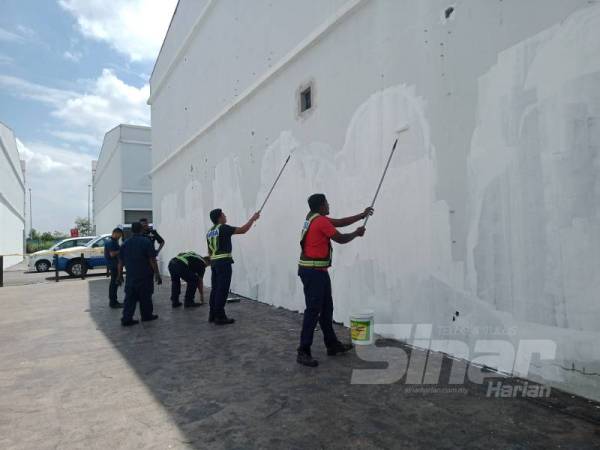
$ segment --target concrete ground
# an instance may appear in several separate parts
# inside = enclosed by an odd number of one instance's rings
[[[234,326],[218,327],[207,323],[207,308],[171,310],[168,298],[168,282],[155,293],[155,308],[160,317],[158,321],[124,329],[119,324],[120,311],[107,308],[108,279],[100,278],[0,287],[0,449],[176,449],[183,448],[206,449],[409,449],[413,448],[474,449],[600,449],[598,404],[553,391],[552,398],[542,401],[487,398],[483,386],[466,384],[464,392],[411,393],[403,383],[367,385],[350,384],[353,368],[377,367],[359,359],[355,353],[328,359],[318,333],[314,353],[322,363],[316,370],[295,364],[295,348],[302,315],[247,300],[227,306],[230,314],[238,320]],[[413,357],[424,359],[424,352],[413,350]],[[338,327],[340,335],[346,338],[348,330]]]

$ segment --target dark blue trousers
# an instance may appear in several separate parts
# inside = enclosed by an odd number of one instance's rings
[[[110,304],[114,304],[117,300],[117,295],[118,287],[117,283],[118,275],[118,271],[116,267],[111,267],[110,269],[109,267],[110,273],[109,298]]]
[[[140,303],[140,315],[143,320],[151,318],[153,314],[153,309],[152,296],[154,288],[153,281],[151,277],[146,280],[134,281],[127,280],[125,287],[125,296],[123,310],[122,321],[126,322],[133,319],[137,303]]]
[[[325,345],[329,347],[333,346],[338,340],[333,327],[333,303],[330,277],[328,271],[304,268],[300,268],[298,273],[303,284],[306,308],[304,312],[303,322],[299,350],[309,352],[312,346],[315,327],[319,323],[324,336]]]
[[[210,306],[210,313],[217,319],[226,317],[225,310],[226,301],[229,293],[232,275],[232,263],[228,262],[219,262],[211,264],[211,288],[209,304]]]
[[[179,303],[179,298],[181,290],[181,278],[185,281],[187,285],[184,300],[185,304],[188,305],[194,303],[195,295],[199,278],[197,274],[191,270],[187,265],[180,261],[176,260],[171,260],[168,267],[171,280],[171,301],[173,305]]]

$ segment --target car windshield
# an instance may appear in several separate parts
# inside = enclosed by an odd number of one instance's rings
[[[86,244],[86,247],[90,247],[94,248],[99,247],[103,247],[106,241],[110,236],[103,236],[103,237],[93,240]]]

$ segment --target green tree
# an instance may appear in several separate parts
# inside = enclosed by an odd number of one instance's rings
[[[40,235],[39,235],[38,231],[32,228],[30,231],[29,238],[30,239],[34,240],[38,240],[40,239]]]
[[[75,221],[76,228],[77,228],[80,236],[91,236],[92,234],[91,225],[87,218],[77,217]]]
[[[54,240],[53,234],[49,232],[45,232],[41,234],[40,239],[43,241],[49,241]]]

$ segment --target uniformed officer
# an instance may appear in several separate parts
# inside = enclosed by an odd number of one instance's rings
[[[165,241],[155,229],[150,227],[148,220],[149,219],[143,218],[138,221],[142,225],[143,231],[143,235],[151,240],[154,249],[155,247],[155,242],[158,242],[159,246],[156,252],[157,256],[164,246],[165,245]]]
[[[209,316],[209,321],[219,325],[231,324],[236,321],[232,318],[227,318],[225,311],[225,305],[229,292],[232,274],[232,266],[233,262],[231,237],[235,234],[245,234],[260,216],[257,211],[243,227],[235,227],[228,225],[226,216],[221,209],[215,209],[210,212],[210,218],[214,225],[207,234],[207,241],[211,265],[211,290],[209,302],[210,307]]]
[[[197,307],[204,304],[203,282],[203,277],[205,273],[208,258],[204,258],[192,251],[179,253],[179,254],[170,260],[168,267],[171,280],[171,300],[173,309],[179,307],[183,304],[179,301],[179,297],[181,290],[181,278],[185,281],[187,285],[184,300],[184,308],[190,308]],[[200,304],[194,301],[196,288],[200,293]]]
[[[162,282],[156,260],[156,252],[150,240],[142,235],[142,224],[133,222],[131,229],[133,235],[122,244],[119,255],[119,278],[122,282],[123,272],[123,266],[126,270],[125,297],[121,322],[123,326],[131,326],[140,322],[133,319],[137,303],[140,302],[140,313],[142,322],[156,320],[158,315],[153,314],[152,294],[154,289],[153,282],[153,276],[159,286]]]
[[[104,255],[106,262],[106,266],[110,273],[109,298],[109,307],[114,308],[121,308],[123,307],[122,303],[119,303],[117,299],[117,294],[119,283],[118,261],[120,246],[119,242],[123,235],[123,230],[117,227],[112,232],[111,238],[105,242],[104,249]]]
[[[352,348],[352,344],[345,344],[339,341],[333,328],[333,303],[330,278],[328,270],[332,262],[332,249],[331,240],[341,244],[348,243],[358,236],[364,236],[365,228],[361,226],[351,233],[343,234],[338,232],[336,228],[350,225],[374,213],[372,208],[367,208],[360,214],[340,219],[334,219],[327,217],[329,213],[329,205],[324,194],[312,194],[307,201],[310,209],[302,230],[300,243],[301,249],[298,274],[303,284],[306,305],[297,357],[297,362],[310,367],[317,367],[318,361],[312,358],[311,349],[315,327],[319,323],[324,336],[327,354],[331,356],[347,352]]]

